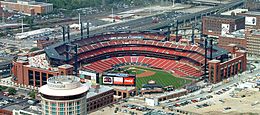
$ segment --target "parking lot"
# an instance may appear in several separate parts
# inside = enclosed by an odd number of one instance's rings
[[[219,90],[215,92],[212,92],[210,96],[203,98],[195,99],[187,102],[189,103],[184,105],[180,104],[177,108],[182,110],[186,110],[203,114],[229,114],[250,113],[260,113],[260,108],[259,99],[260,93],[257,88],[252,88],[240,89],[236,86],[240,84],[238,84],[233,85],[233,86]]]

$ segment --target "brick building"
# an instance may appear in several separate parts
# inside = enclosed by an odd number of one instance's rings
[[[111,86],[114,90],[114,94],[115,96],[114,101],[120,100],[121,99],[128,98],[132,96],[137,95],[137,88],[136,87],[128,86]]]
[[[90,113],[99,109],[112,103],[114,100],[113,98],[114,92],[113,88],[112,88],[108,86],[100,85],[96,84],[94,85],[92,84],[88,92],[87,97],[87,112]]]
[[[245,27],[245,18],[243,16],[239,16],[221,15],[211,15],[209,16],[203,16],[202,20],[203,26],[203,34],[206,35],[217,36],[233,32],[240,29],[244,29]]]
[[[246,70],[247,61],[246,56],[246,51],[244,50],[236,50],[234,54],[232,54],[232,58],[228,61],[224,62],[222,62],[219,60],[213,59],[215,60],[211,60],[207,63],[209,63],[208,71],[209,69],[209,81],[212,83],[216,83],[228,78],[241,72]]]
[[[15,11],[20,12],[31,15],[36,15],[45,14],[49,13],[53,11],[53,4],[40,2],[30,1],[21,1],[17,0],[19,1],[1,1],[1,4],[4,8]]]
[[[58,67],[54,68],[55,67],[48,67],[47,60],[44,59],[45,55],[43,54],[32,57],[28,57],[30,58],[25,57],[18,59],[16,60],[18,61],[14,61],[13,64],[12,72],[15,77],[14,81],[17,83],[21,84],[34,86],[38,87],[43,85],[47,83],[47,79],[54,76],[63,75],[72,75],[73,70],[73,66],[69,65],[62,65]],[[37,60],[38,59],[40,60]]]
[[[37,40],[37,48],[41,49],[45,49],[44,48],[55,43],[55,40]]]
[[[224,47],[231,45],[229,44],[233,44],[240,48],[245,49],[247,48],[247,41],[245,37],[244,29],[241,30],[239,30],[226,35],[220,35],[218,41],[218,46],[219,46],[227,50],[229,50]]]
[[[11,110],[0,109],[0,115],[13,115]]]
[[[245,17],[245,26],[253,29],[260,29],[260,12],[253,11],[249,11],[244,13],[239,13],[236,15],[243,16]]]
[[[26,56],[28,57],[22,57],[13,62],[13,66],[12,70],[13,74],[15,77],[14,81],[20,84],[33,86],[38,87],[42,86],[46,84],[47,84],[47,79],[53,77],[55,77],[61,75],[72,75],[73,70],[73,66],[67,64],[56,67],[51,67],[47,65],[46,64],[45,55],[43,54],[39,54],[33,55],[35,54],[30,54]],[[89,82],[86,84],[88,84],[90,88],[87,94],[87,112],[89,113],[99,109],[110,104],[114,101],[114,92],[113,88],[106,86],[95,84]],[[0,111],[0,113],[3,113],[7,111],[5,111]]]

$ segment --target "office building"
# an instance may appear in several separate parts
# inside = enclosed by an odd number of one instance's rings
[[[243,16],[245,17],[245,24],[246,28],[256,29],[260,29],[260,12],[254,11],[249,11],[244,13],[239,13],[236,15]]]
[[[212,15],[208,16],[204,16],[202,19],[203,27],[203,34],[206,35],[217,37],[220,35],[228,34],[237,30],[244,29],[245,27],[245,18],[243,16],[239,16],[223,15]]]
[[[30,15],[38,15],[50,13],[53,11],[53,4],[40,2],[30,1],[21,1],[17,0],[19,1],[1,1],[1,7],[2,5],[5,9],[12,10],[18,12],[19,12]]]
[[[73,76],[54,76],[56,77],[49,78],[46,85],[40,87],[39,91],[41,95],[42,113],[44,115],[86,115],[87,113],[86,100],[87,91],[90,89],[89,88],[85,83],[84,85],[80,83],[80,78]]]

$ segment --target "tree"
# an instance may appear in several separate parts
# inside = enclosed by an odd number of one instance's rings
[[[34,18],[32,17],[26,16],[28,17],[26,17],[22,20],[24,20],[24,23],[28,24],[31,30],[32,29],[33,29],[34,22]]]
[[[41,50],[37,47],[32,47],[34,48],[31,48],[29,52],[35,52],[33,51]]]
[[[33,90],[28,93],[29,97],[32,97],[30,98],[35,99],[36,95],[36,91],[34,90]]]
[[[9,88],[8,91],[9,95],[15,95],[17,93],[16,89],[12,88]]]
[[[5,86],[0,86],[0,91],[6,90],[8,88]]]

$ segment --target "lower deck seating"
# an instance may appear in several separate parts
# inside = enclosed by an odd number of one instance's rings
[[[202,74],[202,72],[190,64],[191,63],[187,64],[183,61],[179,62],[180,61],[166,59],[150,57],[140,56],[125,56],[121,57],[114,57],[102,60],[97,61],[84,66],[85,69],[87,69],[101,73],[111,69],[116,66],[120,66],[132,64],[137,65],[147,65],[147,66],[173,72],[175,74],[179,75],[180,77],[189,76],[200,77]]]

